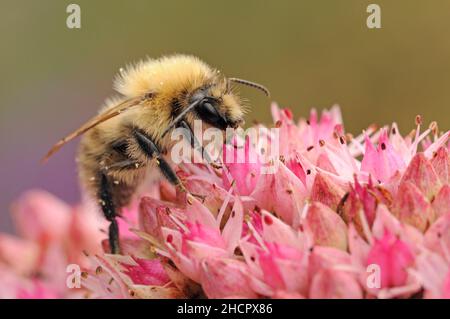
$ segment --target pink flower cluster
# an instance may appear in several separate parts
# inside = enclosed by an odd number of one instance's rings
[[[35,192],[25,195],[12,210],[22,239],[4,235],[0,236],[0,297],[187,298],[201,297],[216,298],[409,298],[450,298],[450,184],[449,131],[440,133],[435,122],[423,131],[420,117],[416,118],[416,129],[406,136],[401,135],[396,124],[378,129],[372,126],[356,137],[345,133],[339,109],[334,107],[320,116],[313,110],[307,120],[294,122],[291,111],[272,105],[272,116],[280,134],[279,157],[265,160],[266,152],[246,140],[242,143],[247,156],[250,152],[262,161],[225,164],[221,167],[199,164],[181,164],[178,171],[191,195],[178,192],[164,180],[156,183],[131,207],[124,211],[120,222],[122,255],[113,255],[102,252],[108,250],[104,232],[106,224],[86,205],[72,209],[46,193]],[[67,288],[67,264],[76,264],[81,266],[81,288]],[[262,174],[262,163],[276,164],[277,170],[275,174]],[[224,156],[236,146],[224,145]]]

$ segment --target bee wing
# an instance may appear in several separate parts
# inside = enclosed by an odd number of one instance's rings
[[[99,124],[104,122],[136,106],[142,105],[142,98],[140,97],[126,100],[111,108],[109,108],[104,112],[99,114],[91,119],[79,128],[63,138],[56,143],[48,152],[42,160],[44,162],[55,153],[64,145],[75,138],[83,134]]]

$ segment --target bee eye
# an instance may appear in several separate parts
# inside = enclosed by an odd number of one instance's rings
[[[218,114],[217,110],[213,107],[211,103],[207,102],[203,102],[205,103],[202,103],[202,107],[204,110],[204,112],[214,116],[218,115]]]
[[[221,115],[217,109],[213,104],[214,102],[208,100],[204,100],[196,107],[196,111],[198,115],[202,120],[211,125],[220,129],[226,129],[228,126],[226,119]]]

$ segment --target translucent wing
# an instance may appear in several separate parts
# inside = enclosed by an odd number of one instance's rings
[[[102,113],[92,118],[87,122],[79,128],[65,137],[58,141],[48,152],[45,156],[42,161],[44,162],[55,153],[64,145],[75,138],[83,134],[89,130],[97,125],[106,121],[136,106],[142,105],[141,102],[143,101],[142,97],[138,97],[124,101],[117,105],[113,107],[109,108]]]

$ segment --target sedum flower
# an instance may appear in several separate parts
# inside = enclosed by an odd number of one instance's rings
[[[89,266],[90,262],[85,255],[86,253],[95,254],[102,252],[101,241],[104,236],[99,229],[105,225],[103,220],[90,212],[90,208],[82,206],[71,207],[47,192],[39,191],[29,191],[19,198],[12,206],[13,219],[20,237],[6,234],[0,234],[0,298],[73,298],[82,296],[84,289],[67,289],[67,265],[74,264],[83,267]]]
[[[373,124],[357,137],[345,132],[339,108],[335,106],[320,115],[313,109],[308,118],[295,121],[291,111],[273,104],[271,110],[278,136],[265,126],[258,124],[257,137],[267,141],[263,148],[258,141],[237,135],[223,147],[222,165],[181,163],[177,171],[192,196],[178,191],[164,180],[154,182],[122,215],[119,224],[121,236],[121,255],[109,255],[104,232],[107,228],[90,205],[73,208],[46,193],[34,192],[19,200],[13,211],[20,238],[7,235],[0,235],[0,296],[29,298],[60,297],[123,298],[405,298],[413,297],[450,298],[450,131],[439,133],[435,122],[423,131],[421,118],[417,116],[415,131],[403,137],[395,123],[378,129]],[[81,288],[67,288],[65,268],[70,262],[81,266]]]

